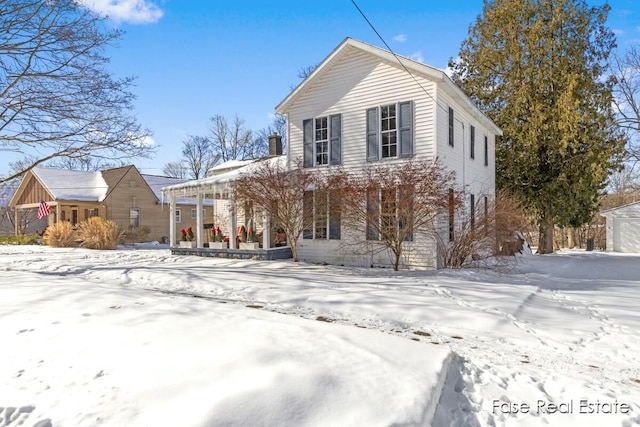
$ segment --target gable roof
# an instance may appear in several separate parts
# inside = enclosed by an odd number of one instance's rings
[[[35,179],[47,192],[50,196],[52,201],[70,201],[103,202],[127,175],[132,172],[141,176],[146,185],[160,203],[162,199],[162,188],[171,185],[182,183],[189,180],[160,176],[140,174],[135,166],[130,165],[96,172],[90,172],[42,167],[34,167],[24,177],[10,199],[9,204],[13,204],[14,198],[18,197],[30,179]],[[178,204],[195,205],[195,199],[179,199]]]
[[[623,215],[629,213],[633,213],[637,214],[640,213],[640,200],[635,202],[629,203],[624,205],[608,209],[601,212],[600,213],[601,216],[609,217],[616,216],[616,214]]]
[[[100,172],[88,172],[39,167],[34,167],[31,171],[34,177],[39,181],[52,197],[55,200],[94,201],[103,201],[107,193],[108,187]]]
[[[309,76],[305,79],[282,101],[276,107],[276,113],[285,114],[298,99],[312,87],[314,82],[320,79],[336,63],[345,59],[353,48],[377,57],[394,66],[406,67],[409,71],[441,85],[442,89],[450,96],[466,107],[477,119],[488,127],[494,134],[502,135],[502,130],[478,108],[451,79],[446,73],[436,68],[372,45],[347,37],[340,45],[333,50],[315,69]]]

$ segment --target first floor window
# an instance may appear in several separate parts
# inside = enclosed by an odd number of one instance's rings
[[[339,199],[327,191],[305,191],[303,199],[303,213],[307,225],[303,231],[303,239],[330,240],[337,240],[341,238],[341,207]]]
[[[448,216],[449,238],[450,242],[454,240],[455,236],[454,230],[455,224],[454,219],[455,221],[455,210],[454,212],[455,207],[454,205],[455,201],[454,190],[449,188],[448,197]]]
[[[413,241],[413,235],[412,229],[413,219],[413,199],[412,188],[409,186],[399,186],[401,187],[387,188],[383,189],[373,188],[369,189],[367,193],[367,213],[366,240],[393,240],[399,238],[405,241]]]
[[[131,208],[130,211],[130,226],[136,228],[140,226],[140,209],[136,208]]]
[[[470,196],[470,223],[471,227],[474,227],[475,223],[475,196],[476,195],[472,194]]]
[[[96,208],[94,209],[85,209],[85,219],[88,219],[92,217],[99,216],[98,213],[98,209]]]
[[[181,209],[179,208],[178,207],[175,211],[175,222],[177,223],[181,223]]]

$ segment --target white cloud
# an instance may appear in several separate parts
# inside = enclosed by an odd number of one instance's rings
[[[87,7],[92,10],[107,16],[111,19],[117,22],[126,22],[135,24],[154,23],[158,21],[163,15],[163,11],[155,4],[147,0],[82,0],[81,2]]]
[[[393,37],[393,40],[401,43],[405,42],[407,39],[405,35],[404,34],[400,34]]]
[[[614,29],[612,30],[615,35],[619,36],[624,34],[626,32],[622,29]]]
[[[424,63],[424,59],[422,54],[421,51],[418,51],[410,55],[410,59],[411,59],[418,62]]]

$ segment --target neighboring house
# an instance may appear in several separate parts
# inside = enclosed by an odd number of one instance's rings
[[[458,183],[464,188],[467,209],[493,198],[495,193],[495,138],[502,131],[474,105],[443,71],[359,41],[347,38],[296,88],[276,108],[276,112],[287,117],[287,157],[290,167],[300,158],[306,167],[320,169],[338,166],[355,170],[373,164],[391,164],[409,159],[438,159],[444,167],[456,173]],[[344,249],[345,233],[325,233],[322,237],[310,233],[298,244],[298,253],[301,260],[334,264],[389,265],[391,258],[388,253],[353,255]],[[437,268],[438,255],[436,241],[416,238],[408,243],[407,258],[402,261],[406,267]],[[330,206],[327,215],[320,216],[326,223],[312,229],[327,229],[333,225]]]
[[[26,173],[9,202],[9,206],[18,210],[25,209],[37,210],[41,200],[47,202],[51,209],[47,221],[48,225],[67,220],[73,225],[93,216],[97,216],[115,221],[124,231],[130,228],[149,227],[149,239],[161,241],[168,239],[170,226],[168,218],[168,206],[164,205],[160,189],[165,186],[185,181],[179,179],[141,174],[135,166],[126,166],[97,172],[88,172],[36,167]],[[195,200],[182,198],[178,202],[175,215],[175,222],[179,228],[194,227],[196,223]],[[204,218],[211,222],[213,217],[211,206],[203,206]]]
[[[637,202],[603,211],[600,215],[606,218],[606,247],[607,251],[623,252],[640,252],[640,202]]]

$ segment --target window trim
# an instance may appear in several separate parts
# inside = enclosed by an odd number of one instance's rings
[[[316,240],[320,241],[337,240],[341,240],[341,227],[342,211],[339,199],[331,196],[331,191],[321,190],[309,190],[304,192],[303,199],[303,215],[313,217],[312,224],[304,229],[302,234],[303,240]],[[319,205],[316,201],[318,194],[326,194],[326,203],[324,212],[318,212]],[[324,224],[317,224],[317,218],[324,218]],[[319,230],[325,231],[319,234]]]
[[[138,228],[141,226],[141,212],[140,208],[130,208],[129,222],[129,226],[131,227]],[[137,222],[136,220],[137,225],[132,224],[134,221],[133,212],[137,212]]]
[[[450,147],[454,147],[454,111],[452,107],[449,107],[448,112],[448,144]]]
[[[484,166],[488,166],[489,164],[488,142],[488,137],[486,134],[484,137]]]
[[[319,167],[331,165],[338,165],[342,164],[342,114],[330,114],[315,117],[303,120],[303,165],[305,168],[314,167]],[[316,121],[326,119],[327,126],[326,130],[327,134],[327,138],[318,140],[316,137],[317,130]],[[318,163],[318,155],[317,144],[320,142],[324,142],[327,148],[326,157],[326,163]]]
[[[476,129],[474,125],[470,125],[470,157],[471,159],[475,159],[475,129]]]
[[[385,159],[396,159],[413,157],[415,150],[415,140],[414,131],[415,127],[414,112],[415,106],[413,101],[400,101],[393,103],[386,103],[366,110],[366,161],[379,161]],[[387,119],[382,118],[382,109],[393,105],[395,108],[395,155],[391,156],[383,157],[383,133],[387,133],[387,130],[382,130],[382,121]]]
[[[410,214],[410,218],[402,218],[398,205],[400,200],[406,199],[407,195],[403,196],[403,186],[406,190],[407,185],[399,185],[392,188],[387,188],[375,187],[368,189],[367,194],[366,207],[368,214],[377,217],[378,224],[378,228],[372,226],[371,221],[367,221],[365,228],[365,239],[369,241],[380,241],[380,231],[383,227],[382,221],[386,218],[391,218],[396,232],[398,233],[407,226],[412,227],[409,223],[413,221],[413,212]],[[393,198],[392,205],[395,205],[393,213],[385,212],[384,205],[384,194],[392,194]],[[413,241],[413,232],[410,232],[405,236],[404,241],[410,242]],[[413,210],[413,196],[412,198],[411,209]]]

